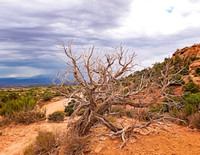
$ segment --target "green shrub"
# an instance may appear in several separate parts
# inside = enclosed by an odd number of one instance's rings
[[[184,85],[183,90],[185,92],[195,93],[199,92],[199,88],[191,79],[191,81]]]
[[[57,111],[49,115],[48,120],[48,121],[53,122],[60,122],[64,121],[65,113],[62,111]]]
[[[36,102],[36,100],[30,96],[22,96],[18,99],[14,100],[15,99],[9,100],[6,102],[2,104],[2,108],[0,110],[0,115],[6,116],[7,115],[8,115],[18,112],[25,110],[33,110],[35,106]]]
[[[187,103],[196,105],[200,104],[200,93],[196,93],[196,94],[189,93],[188,95],[184,97],[184,99]]]
[[[175,76],[170,80],[174,81],[173,84],[174,85],[183,85],[185,83],[180,75],[177,75]]]
[[[160,113],[169,112],[169,106],[165,104],[164,105],[160,105],[150,106],[149,111],[151,113]]]
[[[186,104],[184,108],[183,107],[182,112],[187,116],[188,116],[198,111],[197,107],[195,106],[197,105],[187,104]]]
[[[190,59],[192,62],[196,60],[199,60],[200,58],[196,57],[190,57]]]
[[[44,93],[43,98],[44,101],[50,101],[54,96],[50,93]]]
[[[128,118],[132,118],[133,116],[131,111],[126,111],[126,114]]]
[[[71,116],[74,111],[73,109],[75,105],[76,101],[77,100],[72,99],[68,104],[68,106],[66,106],[64,111],[66,114],[66,116]]]
[[[200,68],[198,68],[194,71],[196,71],[196,75],[197,73],[200,77]]]
[[[64,111],[66,114],[66,116],[71,116],[74,111],[73,109],[74,105],[69,105],[67,106],[66,106]]]

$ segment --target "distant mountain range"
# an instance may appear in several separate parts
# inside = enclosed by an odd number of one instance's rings
[[[53,79],[54,78],[45,76],[41,75],[38,75],[40,76],[36,76],[28,78],[0,78],[0,87],[6,87],[21,86],[28,86],[43,85],[48,85],[53,84]]]
[[[59,83],[60,83],[60,80],[57,79],[54,81],[53,82],[54,78],[53,76],[41,75],[39,75],[37,76],[26,78],[22,78],[24,77],[20,78],[19,77],[17,78],[0,78],[0,87],[7,87],[24,86],[29,86],[46,85],[50,85],[55,84],[52,82]],[[70,80],[74,79],[72,75],[71,75],[68,77]]]

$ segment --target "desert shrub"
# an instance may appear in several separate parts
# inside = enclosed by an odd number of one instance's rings
[[[183,85],[185,83],[180,75],[177,75],[175,76],[170,80],[175,81],[171,84],[174,85]]]
[[[118,105],[115,105],[111,106],[110,112],[111,114],[116,116],[121,117],[125,115],[125,111],[123,106]]]
[[[177,120],[175,119],[171,120],[171,121],[180,125],[187,125],[188,123],[188,118],[187,114],[182,111],[183,110],[178,110],[177,107],[173,107],[170,111],[169,114],[174,117],[179,119],[181,120]]]
[[[25,155],[34,155],[39,154],[43,155],[56,154],[56,152],[58,153],[57,149],[60,145],[60,142],[59,142],[57,137],[56,136],[53,132],[41,131],[40,131],[37,136],[35,142],[26,148],[24,152]]]
[[[61,145],[63,152],[63,154],[70,155],[75,155],[86,154],[90,152],[91,151],[89,147],[90,141],[90,137],[91,136],[87,135],[83,137],[81,137],[72,129],[70,129],[64,136],[63,134],[63,138],[61,144]]]
[[[200,113],[196,113],[192,115],[189,117],[190,126],[194,128],[196,128],[200,130]]]
[[[153,69],[154,69],[156,73],[160,74],[160,72],[163,68],[164,64],[159,62],[155,62],[157,63],[153,64]]]
[[[168,94],[174,95],[173,94],[173,89],[171,88],[169,88],[164,91]]]
[[[54,96],[50,93],[44,93],[43,98],[44,101],[50,101]]]
[[[196,60],[199,60],[200,58],[196,57],[190,57],[190,61],[192,61],[192,62]]]
[[[128,118],[132,118],[133,116],[132,112],[130,111],[126,111],[126,114]]]
[[[200,76],[200,68],[196,68],[196,70],[195,71],[198,76]]]
[[[191,81],[184,85],[183,90],[185,92],[195,93],[199,92],[199,88],[191,79]]]
[[[137,109],[133,109],[132,114],[132,118],[136,119],[140,121],[146,121],[150,120],[150,117],[151,119],[154,114],[150,113],[149,114],[149,109],[145,109],[135,108]]]
[[[162,105],[158,105],[150,106],[149,111],[149,113],[160,113],[169,112],[169,106],[166,104]]]
[[[187,104],[186,104],[184,108],[183,107],[182,112],[187,116],[188,116],[198,111],[197,107],[195,106],[197,105]]]
[[[43,120],[44,120],[45,116],[45,112],[38,109],[32,109],[34,110],[22,111],[12,114],[8,115],[2,118],[4,119],[0,122],[0,126],[5,126],[10,124],[11,123],[20,124],[18,123],[27,124],[25,125],[36,122]]]
[[[66,114],[66,116],[71,116],[74,111],[73,109],[73,105],[69,105],[67,106],[66,106],[64,111]]]
[[[41,111],[37,109],[33,109],[35,110],[27,111],[22,111],[18,113],[17,112],[14,116],[14,120],[17,124],[18,123],[28,124],[36,122],[43,120],[44,120],[45,116],[45,112]]]
[[[12,114],[18,112],[25,110],[30,110],[34,109],[36,102],[36,100],[30,96],[21,96],[21,97],[15,100],[13,99],[3,103],[2,106],[2,108],[0,110],[0,115],[3,115],[4,116]]]
[[[48,120],[48,121],[53,122],[60,122],[64,121],[65,113],[62,111],[57,111],[49,115]]]
[[[73,98],[68,104],[68,106],[66,106],[64,111],[66,114],[66,116],[71,116],[74,111],[73,109],[75,105],[76,102]]]
[[[189,93],[188,95],[184,97],[184,99],[187,103],[191,104],[195,104],[196,105],[200,104],[200,93],[194,93],[196,94]]]

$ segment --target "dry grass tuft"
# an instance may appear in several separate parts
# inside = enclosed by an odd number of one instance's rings
[[[64,154],[71,155],[79,155],[85,153],[87,153],[91,151],[89,147],[90,141],[90,136],[88,135],[83,137],[79,137],[77,133],[71,129],[72,130],[70,130],[63,136],[62,143],[62,149],[61,149]]]
[[[35,155],[39,154],[43,155],[56,154],[58,153],[58,147],[60,146],[60,142],[58,137],[53,132],[41,131],[40,131],[37,136],[35,142],[27,147],[24,152],[24,155]]]
[[[200,113],[196,113],[192,115],[189,117],[190,126],[193,128],[198,128],[196,129],[200,130]]]

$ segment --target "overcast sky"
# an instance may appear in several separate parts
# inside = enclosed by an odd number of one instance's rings
[[[162,61],[164,57],[168,57],[179,48],[192,45],[200,42],[200,0],[0,0],[0,78],[7,77],[29,77],[43,74],[52,76],[61,68],[63,68],[63,63],[56,59],[54,55],[62,56],[63,51],[59,49],[59,40],[63,40],[67,42],[73,38],[74,47],[84,47],[90,45],[94,45],[98,48],[106,49],[108,47],[113,47],[123,43],[125,47],[131,51],[135,51],[137,55],[137,60],[142,60],[142,66],[150,66],[153,62]]]

